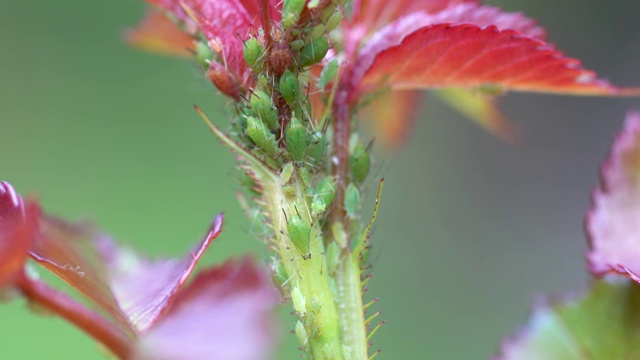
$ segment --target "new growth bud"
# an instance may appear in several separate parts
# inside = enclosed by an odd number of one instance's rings
[[[209,64],[209,69],[207,73],[207,78],[224,94],[233,98],[234,100],[239,101],[241,98],[241,90],[239,85],[237,81],[233,75],[221,64],[217,62],[213,61]]]

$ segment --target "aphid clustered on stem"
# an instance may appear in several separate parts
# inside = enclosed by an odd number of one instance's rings
[[[261,224],[261,238],[273,252],[269,265],[272,279],[282,298],[291,300],[297,320],[293,329],[303,354],[310,359],[359,360],[374,358],[380,351],[370,352],[371,337],[383,323],[373,323],[380,311],[365,315],[375,300],[364,303],[365,286],[371,275],[367,259],[378,202],[369,221],[363,221],[361,201],[371,169],[370,141],[359,132],[359,117],[373,124],[378,141],[393,145],[403,141],[420,90],[433,89],[441,98],[499,136],[509,138],[514,132],[495,107],[494,96],[508,90],[593,95],[639,95],[640,90],[615,88],[545,42],[545,31],[520,13],[507,13],[474,0],[429,0],[425,1],[335,0],[147,0],[152,6],[140,27],[126,34],[129,43],[144,49],[194,58],[209,81],[234,105],[231,125],[221,128],[195,107],[218,140],[236,154],[244,191],[240,199],[250,217]],[[185,282],[205,249],[221,230],[222,216],[217,216],[201,244],[184,260],[149,261],[115,245],[107,236],[86,225],[69,224],[42,213],[34,202],[24,202],[7,182],[0,187],[0,283],[6,291],[12,290],[74,323],[123,359],[269,359],[273,346],[271,310],[275,298],[261,271],[249,260],[233,260],[204,271],[185,287]],[[99,311],[94,311],[41,282],[24,270],[28,256],[79,290]],[[523,347],[504,347],[505,358],[523,358]],[[615,271],[635,274],[620,265],[612,265]],[[383,180],[380,180],[376,199],[380,200]]]

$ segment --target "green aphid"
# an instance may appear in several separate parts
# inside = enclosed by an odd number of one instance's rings
[[[284,0],[282,7],[282,26],[285,30],[289,28],[297,23],[300,17],[301,13],[305,6],[306,0]]]
[[[329,47],[328,40],[324,37],[319,37],[314,39],[309,43],[301,49],[300,54],[299,62],[302,67],[310,66],[315,64],[319,62],[324,58],[328,51]]]
[[[279,90],[281,94],[285,100],[290,106],[294,104],[297,99],[298,95],[300,91],[300,84],[296,75],[292,72],[286,69],[280,78],[279,83]]]
[[[329,272],[331,274],[335,272],[338,266],[340,259],[340,250],[338,246],[335,242],[331,242],[327,247],[325,259],[327,269]]]
[[[364,145],[360,142],[358,142],[353,149],[350,156],[350,169],[352,177],[356,182],[362,183],[366,178],[369,172],[371,163],[369,155]]]
[[[299,216],[300,215],[295,214],[288,219],[288,234],[291,241],[296,248],[301,254],[304,260],[311,258],[311,255],[309,251],[310,241],[311,226],[305,221]]]
[[[336,11],[331,14],[331,15],[326,21],[325,23],[326,31],[329,32],[333,30],[341,23],[343,16],[342,12],[340,11]]]
[[[260,43],[258,39],[254,38],[250,38],[244,43],[243,52],[244,57],[245,61],[250,68],[256,73],[260,72],[261,68],[261,61],[263,57],[265,52],[263,47]]]
[[[271,265],[271,272],[272,280],[278,289],[283,289],[286,284],[288,277],[285,269],[282,263],[276,259],[273,259]]]
[[[312,28],[310,33],[310,37],[313,38],[318,38],[325,34],[326,30],[326,28],[325,24],[320,23]]]
[[[353,183],[349,183],[346,190],[345,194],[344,205],[347,215],[351,219],[355,219],[357,216],[357,211],[359,206],[360,200],[360,193],[357,186]]]
[[[301,122],[297,118],[292,118],[285,132],[287,148],[295,161],[300,162],[304,159],[305,152],[307,148],[307,133]]]
[[[311,175],[309,171],[306,167],[302,166],[297,168],[298,175],[303,185],[307,188],[308,188],[311,182]]]
[[[324,90],[327,84],[332,81],[337,74],[338,70],[338,62],[335,58],[327,63],[324,67],[322,71],[317,85],[320,90]]]
[[[275,137],[270,131],[266,125],[259,119],[252,116],[248,116],[247,119],[247,134],[254,143],[260,148],[268,155],[272,156],[276,155],[277,151],[277,146],[276,142]]]
[[[320,180],[316,186],[314,193],[315,197],[323,202],[327,209],[331,205],[335,197],[336,189],[336,184],[331,176],[326,176]]]
[[[213,59],[214,55],[213,51],[206,42],[198,42],[196,45],[196,59],[200,67],[205,70],[209,68],[209,62]]]
[[[251,96],[250,101],[250,106],[252,111],[272,130],[276,130],[278,126],[278,112],[269,94],[263,91],[259,90],[255,90]]]
[[[309,338],[307,333],[302,322],[298,320],[295,326],[295,333],[301,345],[305,347],[308,345]]]
[[[326,140],[324,136],[321,132],[317,132],[310,135],[308,141],[307,140],[308,145],[306,151],[307,161],[314,165],[318,165],[323,164],[326,150]]]
[[[304,40],[300,39],[295,39],[297,40],[293,40],[289,45],[290,49],[294,51],[299,51],[305,44]]]

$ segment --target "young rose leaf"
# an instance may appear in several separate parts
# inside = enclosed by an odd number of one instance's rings
[[[145,332],[173,300],[209,244],[221,232],[222,216],[218,215],[202,242],[186,257],[181,262],[173,259],[150,261],[140,257],[131,251],[117,247],[108,236],[85,224],[69,224],[51,217],[42,217],[39,224],[40,235],[32,246],[31,255],[36,261],[78,290],[115,319],[122,329],[132,332]]]
[[[134,359],[139,360],[199,360],[203,359],[218,360],[260,360],[270,358],[274,340],[274,325],[272,311],[277,297],[266,273],[261,270],[248,259],[228,261],[224,264],[201,272],[177,297],[165,316],[141,339]]]
[[[35,225],[39,214],[39,208],[34,204],[29,204],[26,208],[22,199],[8,182],[2,181],[0,184],[0,290],[3,286],[8,284],[21,272],[27,257],[29,248],[37,229]]]
[[[449,24],[436,24],[421,28],[405,37],[400,45],[390,47],[378,54],[362,79],[362,86],[375,88],[385,84],[393,89],[412,89],[450,87],[472,88],[491,86],[506,90],[594,95],[621,95],[635,93],[638,89],[619,89],[602,80],[596,78],[594,73],[583,68],[578,60],[565,57],[558,51],[541,41],[510,30],[501,30],[495,26],[481,27],[470,24],[453,25]]]
[[[527,327],[502,343],[500,354],[495,360],[583,360],[636,359],[640,358],[640,285],[627,280],[620,282],[597,281],[591,289],[590,293],[580,298],[540,307],[533,313]]]
[[[586,217],[585,225],[590,242],[590,249],[587,254],[587,258],[590,271],[596,275],[602,275],[608,272],[614,271],[626,274],[632,273],[640,274],[640,213],[640,113],[628,113],[624,128],[615,140],[608,158],[603,165],[601,171],[601,184],[594,192],[592,198],[592,206]]]
[[[125,41],[129,44],[140,49],[154,53],[187,57],[191,56],[195,50],[193,38],[186,34],[172,21],[164,14],[156,9],[149,9],[144,18],[137,28],[126,31],[124,35]]]

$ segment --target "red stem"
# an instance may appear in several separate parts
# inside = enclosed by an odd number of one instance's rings
[[[343,223],[345,229],[349,229],[347,222],[346,213],[344,206],[344,195],[350,178],[349,157],[349,140],[351,133],[350,95],[351,87],[348,80],[350,77],[351,69],[349,64],[345,64],[343,70],[344,81],[341,78],[341,84],[337,90],[333,105],[334,113],[334,120],[333,124],[334,134],[333,159],[335,159],[333,171],[333,174],[337,182],[337,189],[334,203],[335,205],[331,213],[332,222],[338,222]]]
[[[270,11],[269,0],[258,0],[258,5],[261,13],[262,19],[262,24],[264,32],[265,42],[265,50],[266,48],[268,53],[271,49],[273,41],[271,35],[271,20]],[[269,57],[267,57],[268,62]]]
[[[25,274],[18,280],[18,285],[26,297],[31,301],[55,313],[76,326],[110,349],[113,353],[121,359],[128,359],[132,356],[133,350],[133,340],[96,312],[90,310],[80,303],[42,282],[28,278]]]

